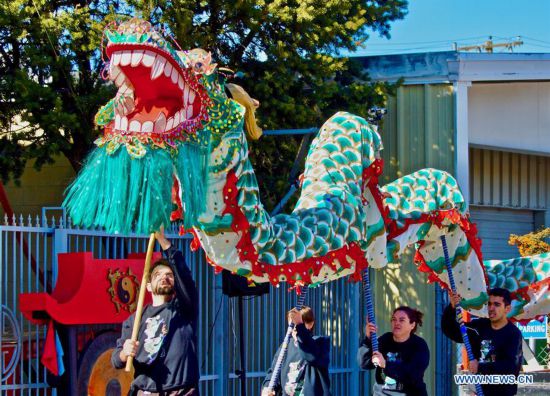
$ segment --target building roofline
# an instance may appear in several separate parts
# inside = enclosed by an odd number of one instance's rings
[[[550,80],[550,53],[477,53],[450,51],[443,51],[439,52],[429,52],[355,57],[351,57],[362,63],[373,80],[394,82],[403,77],[406,84],[439,83],[452,83],[458,81],[472,82],[491,81],[527,81],[536,80],[543,81]]]

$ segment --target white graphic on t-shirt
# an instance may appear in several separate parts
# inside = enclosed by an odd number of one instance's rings
[[[296,396],[300,395],[303,385],[303,376],[302,374],[305,367],[305,362],[298,361],[296,362],[291,362],[289,365],[288,379],[285,385],[285,393],[291,396]]]
[[[480,358],[479,362],[494,362],[495,360],[494,347],[491,339],[481,340],[480,351]]]
[[[148,357],[148,362],[146,363],[151,363],[155,358],[158,352],[162,345],[162,341],[167,333],[167,327],[164,319],[159,316],[154,317],[146,319],[146,327],[144,331],[146,336],[144,343],[144,349],[147,353]]]
[[[399,352],[389,352],[388,351],[386,360],[389,362],[395,362],[400,361],[400,359]]]
[[[398,389],[398,385],[397,381],[393,378],[388,376],[385,376],[383,389],[388,390],[394,390]],[[386,358],[387,362],[399,362],[401,361],[400,357],[399,352],[388,352]]]

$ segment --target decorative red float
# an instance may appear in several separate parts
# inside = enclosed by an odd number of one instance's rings
[[[20,310],[29,321],[39,324],[45,324],[52,320],[58,323],[66,325],[101,324],[111,324],[122,323],[131,313],[135,311],[140,281],[143,271],[144,254],[132,254],[126,259],[94,259],[92,252],[85,253],[67,253],[58,255],[58,280],[52,293],[27,293],[19,295]],[[161,253],[154,253],[153,261],[161,257]],[[150,296],[147,295],[145,303],[150,302]]]

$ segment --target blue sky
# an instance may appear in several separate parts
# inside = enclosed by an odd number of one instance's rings
[[[514,52],[550,52],[550,0],[409,0],[408,13],[403,20],[391,23],[391,39],[381,38],[373,32],[362,49],[351,55],[371,55],[410,52],[418,52],[452,50],[452,42],[457,42],[459,46],[483,43],[489,36],[493,36],[493,42],[498,43],[512,40],[521,35],[524,45],[514,48]],[[493,52],[504,52],[509,50],[502,48]]]

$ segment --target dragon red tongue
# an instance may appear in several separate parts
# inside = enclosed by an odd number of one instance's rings
[[[115,130],[143,133],[161,133],[171,131],[187,120],[193,120],[201,111],[202,103],[197,94],[184,80],[179,70],[169,61],[159,54],[151,54],[148,61],[144,51],[135,51],[122,50],[112,53],[111,78],[119,88],[120,98],[115,109]],[[143,56],[135,56],[136,53]]]

